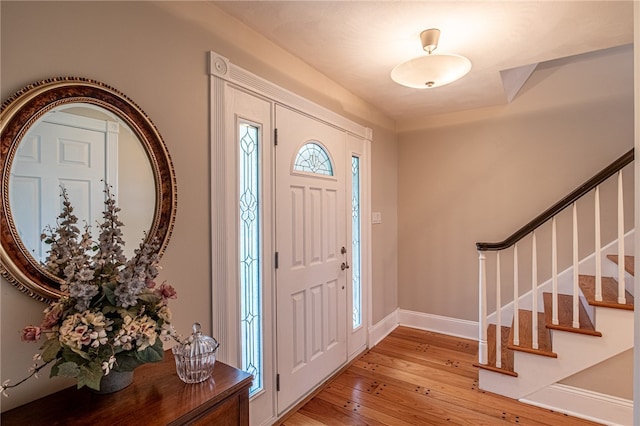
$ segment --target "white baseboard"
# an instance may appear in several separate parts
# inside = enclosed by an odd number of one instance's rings
[[[398,320],[399,324],[411,327],[474,340],[478,341],[479,327],[478,322],[470,321],[424,313],[399,309],[398,312]]]
[[[560,412],[577,417],[607,425],[633,425],[633,401],[578,388],[556,383],[519,400],[528,404]]]
[[[398,325],[398,310],[396,309],[380,321],[374,325],[369,328],[368,332],[369,334],[368,339],[370,348],[376,345],[395,329]]]

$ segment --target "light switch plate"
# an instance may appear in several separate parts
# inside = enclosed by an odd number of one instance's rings
[[[378,224],[382,223],[382,216],[381,212],[372,212],[372,223],[374,224]]]

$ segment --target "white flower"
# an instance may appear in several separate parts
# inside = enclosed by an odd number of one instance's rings
[[[108,375],[112,368],[116,360],[114,356],[112,356],[108,359],[109,360],[102,363],[102,369],[104,372],[104,376]]]
[[[2,391],[3,396],[7,397],[9,396],[6,391],[9,385],[10,381],[11,380],[7,379],[0,386],[0,388]]]
[[[166,322],[170,322],[172,318],[172,314],[170,310],[167,306],[163,306],[158,310],[157,314],[159,318]]]

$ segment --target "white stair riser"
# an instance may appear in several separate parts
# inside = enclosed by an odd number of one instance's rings
[[[589,336],[576,333],[557,331],[552,331],[553,351],[558,354],[558,358],[553,358],[515,351],[514,362],[515,370],[518,374],[517,378],[480,369],[480,388],[489,391],[513,398],[520,399],[540,389],[555,383],[633,347],[633,311],[597,307],[596,312],[596,329],[602,332],[602,337]]]

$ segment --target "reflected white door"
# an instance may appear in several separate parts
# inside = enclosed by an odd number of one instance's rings
[[[278,145],[276,150],[276,249],[278,253],[277,286],[277,337],[279,386],[277,411],[281,413],[346,362],[347,356],[346,333],[346,284],[350,269],[343,269],[347,258],[342,248],[348,249],[346,234],[345,189],[346,169],[346,142],[344,133],[323,123],[278,106],[276,110],[276,127],[278,131]],[[307,152],[308,156],[300,159],[304,170],[296,170],[295,161],[298,153],[307,143],[325,151],[330,161],[331,174],[327,174],[323,168],[328,166],[320,151]]]
[[[14,221],[25,245],[32,253],[36,259],[44,261],[50,246],[40,241],[40,234],[47,225],[55,226],[57,217],[61,211],[60,186],[66,188],[80,226],[86,221],[90,226],[101,219],[101,214],[104,209],[104,184],[100,181],[107,179],[107,152],[110,148],[107,143],[106,121],[89,119],[57,112],[55,122],[40,121],[30,130],[22,142],[16,154],[11,173],[10,201],[14,215]],[[102,128],[98,130],[86,128],[91,126]],[[115,166],[115,161],[111,161],[111,167]]]

